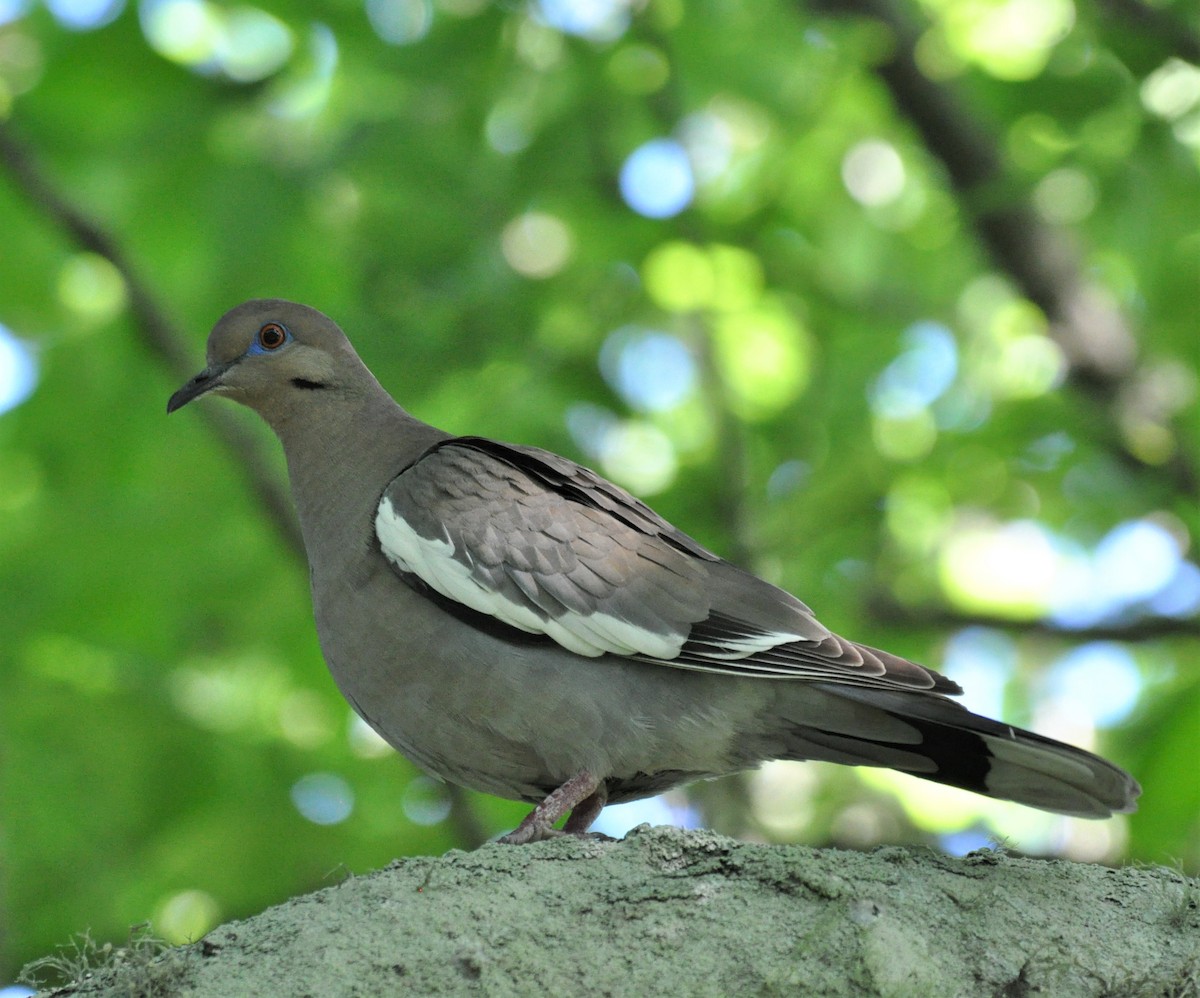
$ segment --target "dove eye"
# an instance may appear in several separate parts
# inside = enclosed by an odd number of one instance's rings
[[[283,346],[290,338],[287,329],[279,323],[271,322],[263,325],[257,333],[256,344],[262,351],[273,351]]]

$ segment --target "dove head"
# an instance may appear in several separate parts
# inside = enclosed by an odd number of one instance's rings
[[[223,394],[259,412],[276,429],[298,411],[311,411],[338,400],[351,400],[378,387],[337,324],[325,315],[307,306],[279,299],[251,300],[230,310],[214,326],[207,343],[207,367],[173,394],[166,407],[169,413],[206,394]]]

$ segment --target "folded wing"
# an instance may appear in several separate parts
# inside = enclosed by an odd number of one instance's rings
[[[959,692],[955,683],[905,659],[842,639],[824,628],[801,601],[718,558],[623,490],[573,462],[546,451],[461,436],[436,444],[392,481],[381,497],[374,526],[382,551],[400,575],[486,625],[542,636],[577,654],[594,657],[611,654],[673,667],[764,678],[801,679],[943,693]]]

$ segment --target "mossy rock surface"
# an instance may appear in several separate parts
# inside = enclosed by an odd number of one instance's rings
[[[102,971],[65,994],[116,996],[150,994],[193,998],[487,994],[875,996],[925,998],[972,996],[1195,996],[1200,978],[1200,883],[1165,869],[1122,869],[1012,857],[992,850],[957,859],[923,850],[884,848],[870,853],[747,844],[708,833],[642,827],[617,843],[566,838],[524,847],[486,846],[474,852],[399,860],[386,869],[281,904],[254,918],[220,926],[198,943],[160,955],[154,965]]]

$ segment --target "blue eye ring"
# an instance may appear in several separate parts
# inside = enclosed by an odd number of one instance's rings
[[[258,331],[249,352],[253,354],[269,353],[278,350],[291,340],[291,335],[285,326],[277,322],[267,322]]]

